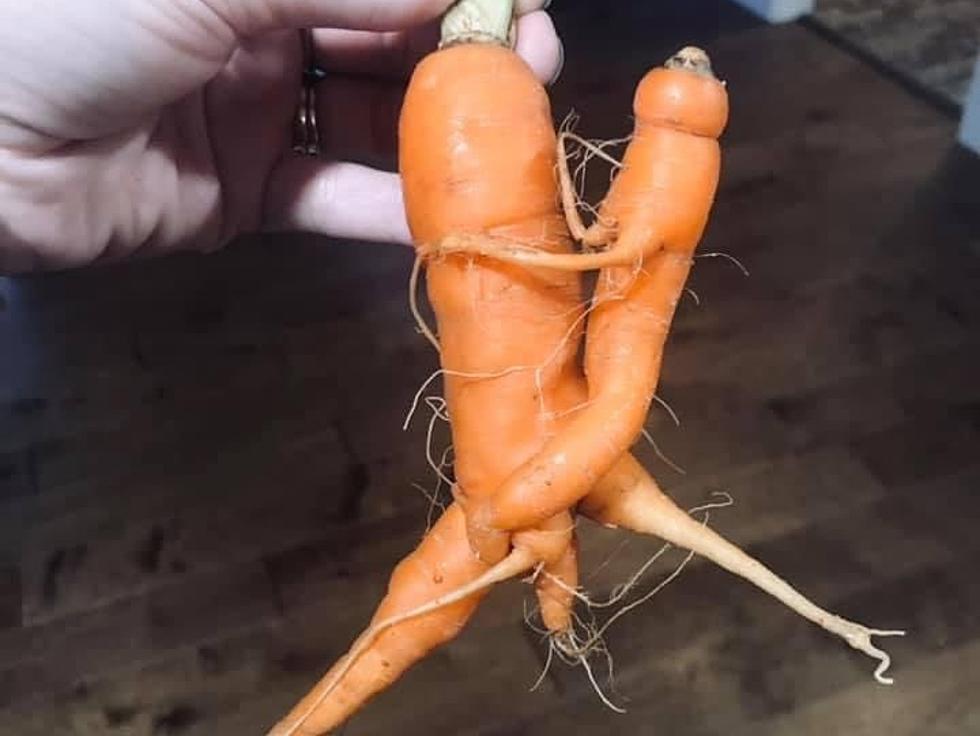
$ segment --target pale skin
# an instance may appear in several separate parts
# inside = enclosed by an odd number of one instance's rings
[[[0,274],[71,267],[109,260],[185,249],[214,250],[244,232],[268,229],[297,229],[357,240],[410,243],[398,177],[389,170],[402,83],[420,56],[434,48],[437,36],[434,25],[451,0],[33,0],[0,0],[0,197]],[[329,75],[318,87],[318,107],[324,150],[319,158],[300,157],[291,150],[294,117],[299,95],[301,52],[298,28],[315,27],[316,56]],[[542,0],[519,1],[518,50],[542,81],[552,81],[561,67],[561,47]]]

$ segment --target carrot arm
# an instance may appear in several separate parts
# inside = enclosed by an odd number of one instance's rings
[[[635,265],[650,257],[663,247],[662,241],[656,238],[641,237],[618,241],[614,247],[604,251],[587,253],[556,253],[532,249],[498,238],[488,237],[484,235],[460,233],[448,236],[435,246],[422,246],[419,251],[430,257],[453,254],[468,254],[492,258],[507,263],[529,267],[547,268],[562,271],[589,271],[612,267],[627,267]]]
[[[764,565],[711,529],[699,523],[667,497],[636,459],[627,454],[583,501],[579,510],[586,516],[601,524],[619,527],[657,536],[665,541],[703,556],[733,574],[755,585],[781,602],[795,612],[831,633],[843,638],[850,646],[880,661],[874,675],[881,684],[891,684],[893,680],[883,675],[890,663],[889,655],[871,643],[871,636],[902,636],[905,631],[872,629],[833,614],[818,606]]]
[[[615,229],[611,223],[605,223],[599,218],[588,227],[585,226],[578,211],[576,199],[576,193],[568,167],[568,159],[565,147],[565,139],[572,136],[568,131],[564,131],[558,135],[557,148],[557,163],[562,206],[568,227],[574,239],[583,243],[583,245],[592,247],[607,243],[612,239]]]

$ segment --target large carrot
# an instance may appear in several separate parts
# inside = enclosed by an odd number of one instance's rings
[[[413,75],[400,120],[400,158],[409,224],[419,246],[457,234],[489,240],[500,237],[542,252],[571,253],[571,241],[558,205],[556,142],[548,96],[523,61],[507,48],[494,43],[454,43],[451,37],[446,48],[422,61]],[[514,469],[538,452],[560,416],[581,398],[568,382],[579,372],[575,361],[582,335],[583,294],[578,276],[547,269],[532,269],[462,256],[427,260],[428,295],[436,316],[447,406],[453,437],[457,498],[466,510],[494,491]],[[575,551],[571,546],[549,572],[536,578],[542,618],[547,628],[558,633],[568,627],[571,596],[551,583],[556,575],[573,587],[578,579]],[[486,562],[496,562],[507,552],[507,535],[479,532],[478,548]],[[494,12],[502,12],[509,3],[497,3]]]
[[[556,138],[546,92],[527,66],[511,49],[491,43],[458,43],[430,55],[417,66],[407,91],[400,122],[400,161],[409,226],[420,246],[458,234],[477,239],[503,238],[544,253],[571,253],[571,241],[558,205]],[[536,455],[550,432],[554,417],[569,409],[568,379],[579,371],[575,361],[581,337],[582,292],[578,275],[461,255],[432,258],[427,264],[428,294],[437,320],[446,401],[452,429],[458,499],[466,511],[491,495],[517,467]],[[478,534],[482,559],[495,563],[507,553],[507,534]],[[538,523],[571,504],[550,504],[551,514],[536,514]]]
[[[487,586],[540,565],[575,584],[571,515],[562,507],[512,537],[509,533],[488,535],[480,558],[470,549],[461,519],[470,504],[492,492],[514,469],[540,449],[556,421],[580,396],[568,386],[578,373],[575,357],[581,337],[582,296],[578,276],[457,256],[438,260],[428,268],[429,296],[437,318],[446,400],[453,433],[457,500],[417,549],[400,564],[374,620],[348,653],[272,732],[276,734],[321,733],[341,722],[425,654],[460,631]],[[467,16],[474,3],[460,2],[444,24],[444,47],[418,64],[405,96],[400,125],[400,163],[410,228],[420,244],[458,232],[475,237],[505,237],[548,252],[571,252],[571,241],[558,205],[555,137],[547,94],[526,64],[505,45],[510,23],[510,1],[484,4],[492,15]],[[567,622],[568,597],[556,596],[546,581],[538,586],[547,622],[558,627]],[[466,20],[462,35],[452,28],[457,12]]]

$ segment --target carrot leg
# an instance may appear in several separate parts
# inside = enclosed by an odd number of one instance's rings
[[[355,642],[346,656],[336,663],[312,690],[269,732],[269,736],[311,736],[326,733],[343,722],[372,697],[390,685],[405,671],[436,647],[454,638],[472,615],[483,596],[492,585],[531,569],[538,562],[527,548],[516,550],[501,562],[491,567],[479,561],[472,552],[468,543],[462,511],[455,503],[445,512],[416,549],[397,566],[390,580],[388,593],[377,610],[370,626]]]
[[[800,615],[831,633],[843,638],[850,646],[877,660],[879,664],[874,674],[877,682],[891,685],[892,679],[883,675],[890,663],[889,655],[872,644],[871,636],[901,636],[905,631],[873,629],[845,619],[822,609],[761,563],[711,529],[699,523],[667,497],[636,459],[627,454],[583,501],[579,511],[596,522],[657,536],[667,542],[694,552],[760,588]]]
[[[578,554],[577,545],[574,539],[566,547],[564,553],[556,562],[544,566],[535,579],[535,587],[542,620],[547,630],[554,635],[561,635],[570,630],[572,622],[572,609],[575,597],[574,591],[578,583]]]

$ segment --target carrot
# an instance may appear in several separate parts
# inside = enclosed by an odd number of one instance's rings
[[[419,64],[407,93],[400,124],[400,159],[409,225],[419,245],[457,233],[486,238],[503,237],[546,252],[572,252],[566,224],[557,207],[556,142],[550,108],[544,89],[516,53],[497,45],[466,43],[442,49]],[[447,405],[452,427],[458,499],[464,508],[492,493],[515,468],[538,451],[551,429],[552,417],[567,409],[574,397],[565,384],[578,371],[575,359],[582,332],[583,293],[577,276],[458,256],[427,261],[428,294],[436,316]],[[572,597],[556,587],[550,574],[537,577],[538,596],[545,626],[556,633],[568,627]],[[507,536],[470,530],[484,559],[494,563],[506,552]],[[570,546],[551,572],[573,586],[577,582],[576,553]]]
[[[714,197],[720,170],[718,137],[727,118],[727,99],[723,86],[713,76],[705,53],[684,48],[662,68],[651,71],[640,83],[635,98],[636,127],[623,163],[599,212],[597,232],[616,235],[608,250],[598,254],[548,253],[508,244],[500,248],[501,239],[483,243],[478,256],[498,258],[504,266],[535,263],[565,274],[583,265],[603,264],[589,317],[585,358],[589,401],[546,444],[491,493],[478,499],[467,514],[471,529],[509,530],[527,526],[577,502],[624,455],[640,433],[658,382],[664,344]]]
[[[884,685],[893,681],[883,675],[890,663],[890,657],[871,643],[871,637],[904,635],[903,631],[873,629],[837,616],[819,607],[764,565],[711,529],[699,523],[675,504],[632,456],[626,455],[617,464],[614,469],[597,484],[580,506],[581,513],[601,524],[657,536],[665,541],[699,554],[732,573],[754,584],[800,615],[831,633],[841,637],[852,647],[878,660],[875,678]]]

